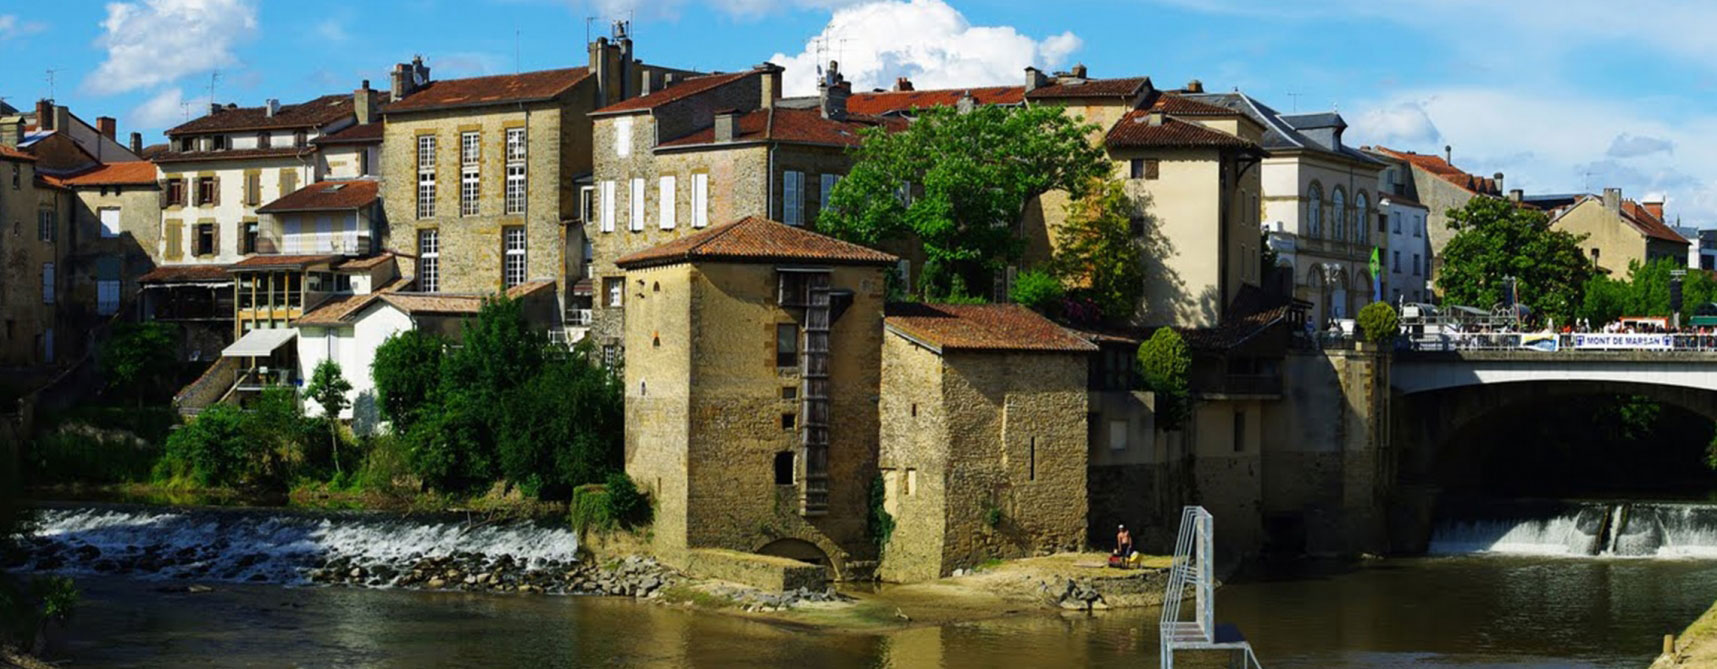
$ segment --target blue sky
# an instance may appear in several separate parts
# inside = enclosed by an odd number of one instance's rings
[[[771,59],[788,65],[788,92],[810,86],[814,61],[838,58],[857,87],[886,86],[904,74],[924,87],[1015,83],[1026,63],[1057,69],[1084,62],[1094,76],[1150,75],[1161,88],[1200,78],[1211,91],[1240,88],[1285,111],[1338,109],[1350,124],[1347,141],[1427,152],[1452,144],[1456,163],[1474,173],[1505,172],[1507,185],[1535,192],[1589,191],[1619,185],[1630,198],[1660,192],[1683,223],[1717,228],[1717,71],[1717,17],[1717,3],[1633,0],[1623,6],[1596,0],[1328,0],[1294,3],[1241,0],[1028,1],[890,0],[585,0],[136,0],[101,4],[81,1],[0,3],[0,97],[21,108],[50,93],[46,70],[55,69],[53,95],[83,117],[117,116],[122,134],[139,129],[154,143],[162,130],[207,107],[212,72],[217,100],[255,106],[271,96],[289,102],[354,88],[363,77],[382,87],[390,64],[423,53],[439,78],[583,64],[587,16],[594,34],[604,34],[609,18],[630,17],[640,59],[706,70],[733,70]]]

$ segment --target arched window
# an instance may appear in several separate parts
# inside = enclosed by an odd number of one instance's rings
[[[1310,185],[1306,216],[1306,234],[1312,238],[1318,238],[1322,236],[1323,222],[1322,194],[1320,186],[1314,182]]]
[[[1344,241],[1349,239],[1349,212],[1346,206],[1346,195],[1344,190],[1338,186],[1332,190],[1330,206],[1331,212],[1331,238]]]
[[[1357,193],[1355,204],[1357,225],[1355,229],[1355,241],[1361,244],[1367,243],[1371,212],[1369,205],[1369,199],[1366,192],[1361,191]]]

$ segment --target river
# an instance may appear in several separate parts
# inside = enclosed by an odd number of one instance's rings
[[[397,589],[322,588],[292,583],[250,583],[251,575],[212,581],[213,591],[193,594],[174,587],[192,579],[126,577],[75,570],[85,599],[71,627],[57,637],[53,655],[83,666],[271,666],[348,667],[526,666],[1063,667],[1153,666],[1156,610],[1111,611],[1088,615],[1027,615],[878,634],[807,631],[618,598],[425,592]],[[1677,632],[1717,599],[1717,560],[1491,553],[1374,560],[1351,564],[1299,564],[1257,570],[1218,590],[1217,616],[1244,629],[1267,667],[1640,667],[1651,661],[1665,632]],[[325,536],[344,536],[370,523],[347,515],[313,523],[294,515],[286,523],[203,522],[209,533],[254,527],[309,527],[311,532],[285,531],[295,549],[261,553],[295,555]],[[504,528],[490,528],[491,539],[517,550],[545,550]],[[357,542],[351,550],[404,551],[397,541],[383,549]],[[173,536],[189,542],[210,540],[184,529]],[[104,512],[106,532],[117,532],[110,509]]]

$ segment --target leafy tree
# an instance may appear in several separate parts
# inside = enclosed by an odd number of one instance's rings
[[[1597,325],[1612,322],[1623,316],[1671,316],[1670,285],[1674,271],[1687,269],[1684,264],[1666,258],[1643,264],[1631,261],[1627,280],[1597,276],[1587,282],[1579,315]],[[1683,278],[1683,313],[1690,313],[1700,305],[1717,299],[1717,282],[1707,272],[1689,270]]]
[[[324,358],[315,368],[310,382],[304,393],[322,408],[329,430],[331,457],[337,473],[343,473],[339,460],[338,444],[339,440],[339,415],[349,404],[346,394],[351,391],[352,386],[342,375],[340,365],[331,358]]]
[[[537,374],[513,391],[511,399],[505,403],[505,421],[497,444],[501,474],[535,497],[564,499],[575,486],[599,482],[623,466],[624,395],[619,378],[593,360],[587,343],[572,352],[552,352]]]
[[[1394,341],[1399,332],[1399,319],[1393,307],[1387,303],[1379,301],[1371,303],[1362,308],[1357,315],[1358,325],[1366,340],[1373,343],[1384,344]]]
[[[1449,303],[1487,308],[1504,300],[1504,277],[1516,277],[1520,297],[1537,315],[1553,317],[1557,322],[1567,322],[1581,305],[1586,283],[1595,271],[1578,246],[1584,237],[1551,228],[1544,213],[1520,208],[1505,200],[1479,196],[1460,209],[1449,209],[1450,228],[1458,232],[1443,249],[1444,266],[1437,280]]]
[[[223,485],[238,481],[247,471],[244,422],[243,412],[230,404],[216,404],[202,411],[190,422],[169,436],[164,458],[157,466],[157,478],[187,480],[203,486]]]
[[[411,431],[421,412],[427,410],[440,380],[440,369],[446,346],[445,340],[436,335],[413,329],[394,334],[377,347],[371,370],[382,415],[390,422],[395,433],[404,434]]]
[[[98,361],[110,387],[123,394],[130,395],[140,407],[151,394],[158,391],[172,372],[175,364],[176,332],[172,325],[159,322],[125,323],[115,326],[113,334],[103,345]]]
[[[1631,288],[1628,283],[1601,275],[1592,277],[1586,284],[1583,299],[1578,315],[1596,326],[1613,322],[1627,313],[1631,295]]]
[[[953,279],[958,276],[969,285],[988,285],[991,275],[1019,256],[1023,245],[1014,230],[1032,199],[1058,189],[1080,198],[1092,180],[1108,175],[1112,168],[1102,150],[1088,139],[1098,130],[1052,106],[1017,108],[987,106],[964,112],[945,107],[925,111],[907,129],[894,133],[878,127],[867,130],[853,167],[833,190],[828,209],[819,214],[818,225],[827,234],[868,245],[916,237],[928,256],[917,287],[927,299],[955,295]]]
[[[1017,275],[1009,295],[1010,300],[1039,312],[1053,315],[1065,295],[1065,289],[1059,279],[1048,272],[1040,270],[1028,270]]]
[[[1066,283],[1076,287],[1075,293],[1089,299],[1097,305],[1104,318],[1113,321],[1124,321],[1134,314],[1144,288],[1144,276],[1141,264],[1141,247],[1131,230],[1134,205],[1120,181],[1111,179],[1093,183],[1082,197],[1070,201],[1067,206],[1068,217],[1060,232],[1060,246],[1055,252],[1052,265],[1057,275]]]
[[[1139,348],[1137,355],[1145,387],[1156,395],[1156,414],[1166,430],[1178,430],[1183,428],[1189,412],[1189,375],[1191,364],[1190,351],[1179,333],[1168,327],[1160,327]]]

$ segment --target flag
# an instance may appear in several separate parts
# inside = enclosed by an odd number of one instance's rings
[[[1381,251],[1379,247],[1374,247],[1369,262],[1369,269],[1373,279],[1373,301],[1381,301],[1383,297],[1381,289],[1381,272],[1382,266]]]

